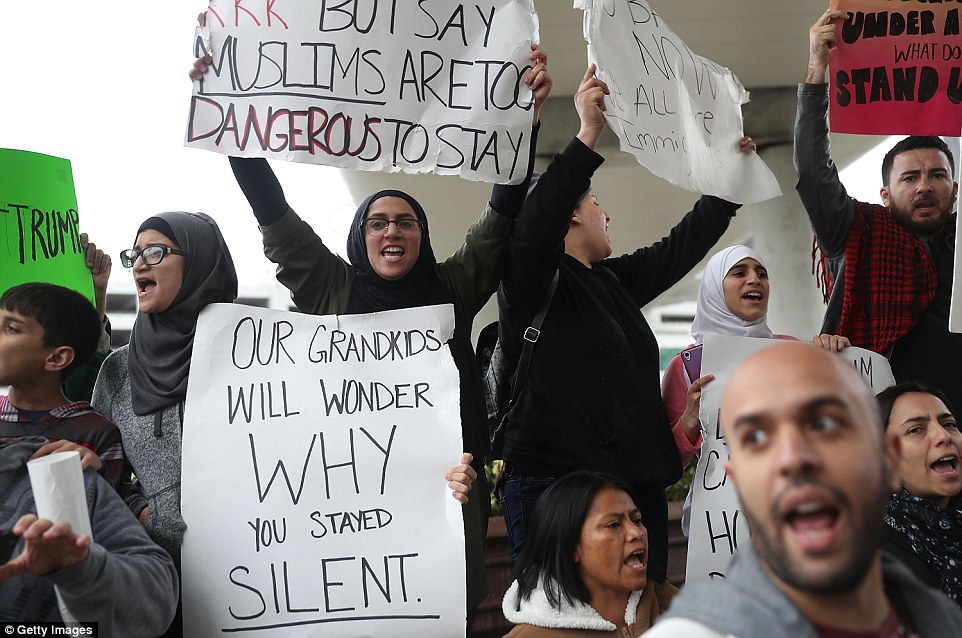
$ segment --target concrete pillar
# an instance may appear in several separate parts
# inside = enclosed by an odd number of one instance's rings
[[[745,207],[738,214],[756,251],[765,259],[770,274],[771,290],[767,324],[777,333],[791,335],[804,340],[810,339],[820,328],[825,308],[820,291],[812,274],[811,250],[813,234],[806,214],[794,187],[796,180],[793,164],[793,148],[790,142],[761,147],[759,154],[778,179],[783,195],[778,198]]]

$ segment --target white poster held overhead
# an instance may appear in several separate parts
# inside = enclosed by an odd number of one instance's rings
[[[962,240],[958,230],[955,234],[955,246],[953,276],[953,285],[950,305],[949,332],[962,333]],[[962,183],[962,153],[959,153],[960,147],[960,139],[956,138],[950,147],[956,154],[954,158],[957,172],[956,183]],[[962,138],[962,132],[959,137]]]
[[[451,496],[442,476],[461,456],[458,372],[446,343],[454,329],[453,306],[447,305],[352,316],[315,316],[228,304],[212,304],[200,316],[195,337],[184,423],[182,509],[187,528],[183,546],[183,596],[185,636],[197,638],[226,635],[301,637],[412,636],[446,638],[465,635],[464,538],[460,506]]]
[[[455,174],[467,179],[503,183],[521,181],[526,173],[532,118],[533,95],[521,79],[530,67],[530,44],[539,40],[538,23],[532,0],[482,0],[469,5],[439,0],[415,0],[328,2],[320,0],[281,3],[275,0],[213,0],[201,16],[193,53],[198,58],[208,51],[214,60],[203,81],[195,82],[184,144],[234,156],[257,156],[353,169],[392,172]]]
[[[734,369],[750,355],[766,347],[777,347],[791,342],[781,340],[734,337],[705,334],[702,354],[701,375],[714,374],[716,378],[704,387],[700,407],[703,442],[693,482],[694,487],[691,516],[686,582],[720,577],[724,577],[729,561],[740,543],[751,542],[747,521],[741,514],[734,486],[727,479],[724,468],[728,458],[727,444],[722,433],[718,418],[722,395]],[[895,383],[888,361],[881,355],[865,349],[849,347],[837,355],[850,363],[875,394]]]
[[[780,188],[772,172],[755,153],[745,154],[738,150],[738,141],[743,135],[741,104],[748,102],[748,93],[730,70],[694,53],[644,0],[575,0],[574,6],[584,10],[584,35],[588,45],[588,61],[597,65],[597,76],[608,84],[611,93],[606,99],[608,124],[619,137],[621,150],[633,154],[639,163],[656,175],[682,188],[744,204],[759,202],[781,195]]]

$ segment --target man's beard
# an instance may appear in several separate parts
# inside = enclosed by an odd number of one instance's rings
[[[789,526],[782,518],[778,510],[779,496],[774,500],[769,513],[771,524],[768,528],[750,511],[743,504],[742,511],[748,520],[752,535],[753,544],[761,560],[775,576],[794,589],[817,595],[830,595],[851,591],[863,582],[877,555],[880,543],[884,509],[889,496],[884,487],[888,481],[883,480],[868,500],[863,501],[861,508],[856,510],[848,498],[838,489],[816,479],[803,478],[794,482],[789,488],[807,484],[815,485],[832,493],[840,508],[851,513],[854,530],[852,546],[848,548],[842,562],[833,572],[823,575],[811,575],[789,555],[779,534]]]
[[[913,201],[908,211],[904,210],[893,203],[889,204],[889,211],[898,223],[911,233],[925,237],[930,237],[936,235],[941,231],[949,217],[951,210],[946,210],[940,209],[940,214],[936,217],[932,217],[922,220],[913,219],[912,212],[915,205]],[[930,205],[937,207],[940,205],[937,201],[931,200]]]

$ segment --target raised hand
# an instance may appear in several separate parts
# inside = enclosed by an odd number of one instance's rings
[[[605,114],[606,109],[605,96],[610,93],[606,83],[595,77],[596,66],[592,63],[586,71],[578,90],[574,97],[575,106],[581,121],[581,128],[577,136],[589,148],[594,149],[606,125]]]
[[[537,44],[532,44],[529,56],[533,66],[524,77],[524,81],[534,94],[533,124],[537,124],[540,120],[540,112],[543,105],[549,96],[553,86],[553,80],[547,68],[548,57]]]
[[[813,84],[826,83],[826,73],[829,62],[829,51],[836,44],[838,35],[838,25],[833,20],[846,18],[847,14],[841,11],[829,9],[818,19],[810,29],[810,41],[809,62],[805,82]]]

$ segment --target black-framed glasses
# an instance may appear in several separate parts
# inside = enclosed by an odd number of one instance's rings
[[[387,232],[390,225],[394,223],[399,232],[413,232],[420,231],[423,227],[423,221],[413,218],[404,218],[393,220],[375,217],[376,218],[366,218],[361,222],[367,234],[373,237],[383,237]]]
[[[145,264],[153,266],[161,263],[168,254],[181,255],[185,255],[181,250],[164,245],[149,245],[140,250],[133,248],[125,250],[120,253],[120,260],[123,267],[127,268],[131,268],[138,257],[142,258]]]

